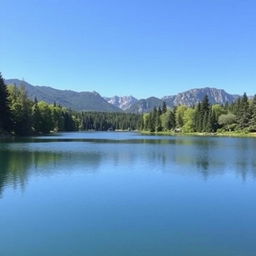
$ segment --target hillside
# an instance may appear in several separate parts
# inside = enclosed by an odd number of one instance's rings
[[[69,90],[60,90],[49,87],[43,86],[34,86],[24,81],[16,79],[9,79],[5,80],[6,84],[15,84],[18,86],[24,86],[28,94],[29,98],[33,99],[36,97],[39,101],[42,100],[48,103],[52,103],[56,102],[56,103],[71,109],[78,111],[88,111],[111,112],[121,112],[122,110],[109,103],[102,97],[96,92],[77,92]]]
[[[195,105],[202,101],[206,94],[207,95],[211,104],[221,104],[230,103],[237,99],[238,95],[232,95],[228,93],[221,89],[212,88],[206,87],[207,88],[193,89],[189,90],[178,94],[170,96],[166,96],[160,99],[155,97],[152,97],[145,99],[138,100],[136,103],[126,110],[126,112],[133,113],[140,113],[149,112],[155,107],[161,106],[165,101],[168,107],[172,107],[180,105],[184,105],[191,106]]]
[[[163,101],[161,99],[154,97],[150,97],[150,98],[138,100],[137,102],[128,109],[127,108],[126,112],[131,113],[135,113],[140,114],[146,112],[150,112],[154,107],[158,107],[163,105]]]
[[[211,104],[221,104],[230,103],[237,99],[238,95],[233,95],[228,93],[222,89],[210,88],[208,87],[190,90],[170,96],[166,96],[162,98],[152,97],[138,100],[132,96],[125,96],[121,97],[117,96],[107,98],[102,97],[98,92],[77,92],[70,90],[60,90],[45,86],[34,86],[24,81],[16,79],[5,80],[6,84],[15,84],[18,86],[23,86],[26,88],[29,98],[34,99],[36,96],[39,101],[42,100],[51,103],[57,102],[56,103],[71,109],[78,111],[87,111],[110,112],[119,112],[136,113],[140,114],[141,113],[150,112],[155,107],[161,106],[165,101],[168,107],[172,107],[184,104],[188,106],[192,106],[202,101],[205,95],[208,95]]]
[[[183,105],[192,106],[197,104],[202,101],[206,94],[209,98],[209,102],[212,104],[221,104],[230,103],[234,101],[237,97],[240,97],[237,95],[232,95],[228,93],[222,89],[220,89],[205,87],[207,88],[193,89],[189,90],[178,94],[173,96],[166,96],[161,99],[166,102],[170,107],[181,105]]]

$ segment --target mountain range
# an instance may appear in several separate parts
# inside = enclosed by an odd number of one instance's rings
[[[188,106],[192,106],[202,101],[205,95],[208,95],[211,104],[221,104],[230,103],[237,99],[240,96],[230,94],[222,89],[210,88],[208,87],[196,89],[192,89],[178,94],[177,95],[165,96],[161,98],[151,97],[144,99],[137,99],[132,96],[125,96],[103,97],[98,93],[94,91],[92,92],[78,92],[70,90],[61,90],[46,86],[32,85],[25,81],[17,79],[9,79],[5,80],[5,84],[14,84],[17,86],[23,86],[26,90],[29,98],[33,99],[42,100],[49,103],[56,103],[71,109],[78,111],[89,111],[112,112],[142,113],[149,112],[155,107],[162,106],[163,102],[165,102],[169,108],[183,104]]]
[[[77,92],[70,90],[61,90],[46,86],[34,86],[24,81],[16,79],[9,79],[4,81],[7,84],[12,84],[18,86],[22,86],[26,89],[29,99],[30,97],[33,101],[35,97],[39,101],[44,101],[48,103],[52,103],[56,102],[56,103],[73,110],[80,111],[94,111],[117,112],[122,112],[121,109],[109,103],[102,97],[96,92]]]
[[[125,111],[129,109],[139,100],[132,96],[115,96],[113,97],[104,97],[105,100],[109,103]]]

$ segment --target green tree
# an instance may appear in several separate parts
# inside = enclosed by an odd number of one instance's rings
[[[143,128],[146,130],[150,130],[150,113],[147,113],[143,114]]]
[[[158,131],[156,132],[162,131],[163,127],[162,129],[161,119],[162,111],[160,107],[159,107],[156,114],[155,121],[155,131]]]
[[[41,100],[38,104],[39,111],[41,116],[40,131],[40,132],[48,134],[46,133],[48,133],[54,129],[54,125],[53,123],[51,110],[49,106],[46,102],[42,101]]]
[[[175,129],[175,116],[173,111],[171,110],[167,110],[166,112],[161,115],[161,123],[164,130],[167,131]]]
[[[10,107],[13,119],[13,129],[15,134],[18,135],[27,135],[31,134],[32,128],[32,107],[31,109],[32,104],[31,100],[28,99],[25,88],[23,87],[18,87],[14,85],[10,85],[12,86],[8,86],[10,105]]]
[[[251,103],[250,109],[251,117],[251,118],[249,122],[249,130],[253,132],[255,132],[256,130],[256,95],[255,95]]]
[[[183,116],[184,123],[182,131],[186,133],[194,132],[195,130],[195,116],[196,110],[192,108],[188,108],[184,113],[184,118]]]
[[[162,108],[162,112],[163,114],[167,112],[167,107],[166,102],[163,102]]]
[[[9,94],[6,86],[2,77],[1,72],[0,74],[0,133],[3,132],[10,132],[12,128],[12,124],[11,113],[9,103]]]
[[[218,104],[214,104],[213,106],[212,104],[212,110],[215,114],[216,119],[218,120],[219,116],[223,114],[227,114],[227,109],[225,109],[225,107]],[[225,106],[228,107],[228,106],[229,105]]]
[[[202,119],[202,130],[200,131],[205,132],[209,132],[210,130],[210,116],[209,118],[210,112],[210,107],[208,95],[205,95],[205,96],[202,102],[201,121]]]
[[[176,108],[175,119],[176,124],[177,128],[182,128],[184,124],[184,117],[185,111],[186,111],[188,107],[184,105],[181,105]]]
[[[32,123],[33,131],[36,133],[41,133],[41,129],[43,125],[43,121],[40,110],[38,104],[37,99],[35,99],[34,104],[32,108]]]
[[[219,116],[218,123],[221,124],[219,125],[225,129],[225,130],[230,131],[234,130],[234,129],[236,125],[236,119],[237,119],[235,115],[231,113],[227,113],[229,114],[223,114]]]
[[[202,116],[203,118],[202,106],[200,102],[199,103],[196,107],[195,112],[195,131],[197,132],[201,132],[203,129],[203,123]]]
[[[241,99],[237,102],[237,117],[238,129],[240,130],[244,130],[244,129],[249,127],[249,122],[251,115],[250,117],[249,104],[248,98],[246,94],[245,92]]]

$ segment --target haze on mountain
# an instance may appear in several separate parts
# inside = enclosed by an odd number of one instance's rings
[[[40,101],[44,101],[48,103],[56,103],[76,111],[87,111],[110,112],[120,112],[135,113],[139,114],[151,111],[154,107],[162,106],[163,102],[166,102],[167,106],[171,108],[175,106],[182,105],[192,106],[202,101],[205,95],[208,95],[211,104],[220,104],[231,103],[240,96],[234,95],[228,93],[222,89],[210,88],[208,87],[196,89],[192,89],[175,95],[158,98],[153,96],[145,99],[137,99],[132,96],[125,96],[103,97],[98,93],[94,91],[92,92],[78,92],[70,90],[61,90],[46,86],[34,86],[25,81],[17,79],[5,79],[6,84],[13,84],[17,86],[23,86],[27,92],[29,98],[33,100],[35,98]]]

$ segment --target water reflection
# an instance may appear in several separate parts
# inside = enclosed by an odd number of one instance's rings
[[[239,176],[244,180],[248,177],[256,177],[256,160],[253,153],[256,146],[256,140],[244,138],[240,139],[228,138],[167,137],[152,137],[138,136],[134,138],[115,139],[114,135],[110,138],[68,138],[61,136],[59,138],[53,137],[16,139],[11,142],[3,140],[0,144],[0,195],[2,194],[4,187],[12,185],[15,189],[18,186],[25,188],[30,175],[53,175],[57,173],[82,171],[83,172],[96,172],[99,168],[117,171],[125,166],[131,170],[140,170],[146,172],[156,171],[160,172],[190,175],[197,175],[206,180],[211,176],[216,175],[222,175],[226,173],[232,173]]]
[[[5,186],[13,186],[14,189],[18,187],[24,188],[27,182],[30,175],[53,175],[59,172],[69,172],[75,171],[75,167],[78,165],[86,167],[83,169],[88,172],[92,172],[96,171],[100,163],[101,156],[99,154],[92,152],[83,153],[61,152],[56,152],[49,149],[49,151],[40,151],[22,150],[18,148],[17,150],[10,150],[6,144],[0,151],[0,196]]]

